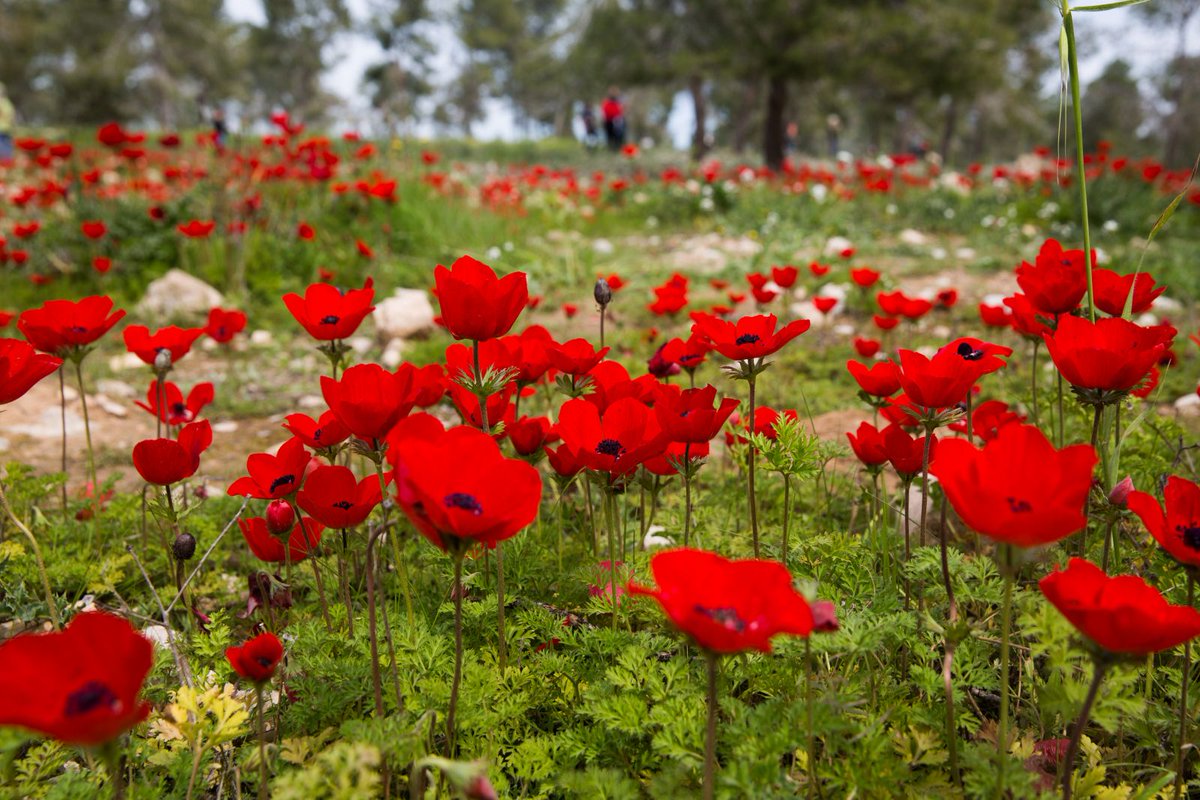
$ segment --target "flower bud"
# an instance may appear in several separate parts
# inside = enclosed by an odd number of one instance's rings
[[[1111,505],[1118,508],[1125,508],[1129,494],[1134,490],[1134,485],[1130,476],[1127,476],[1117,483],[1116,483],[1108,495],[1108,499]]]
[[[177,534],[172,547],[174,558],[178,561],[186,561],[193,557],[195,552],[197,543],[195,538],[192,534],[185,532],[181,532]]]
[[[166,348],[159,348],[154,359],[154,369],[158,374],[162,375],[171,370],[172,366],[172,356],[170,350]]]
[[[275,499],[268,505],[265,516],[266,524],[269,532],[276,536],[285,536],[291,531],[295,523],[295,514],[294,510],[288,501],[281,499]]]
[[[594,288],[594,298],[596,303],[603,308],[607,306],[612,300],[612,290],[605,278],[599,278],[596,282]]]

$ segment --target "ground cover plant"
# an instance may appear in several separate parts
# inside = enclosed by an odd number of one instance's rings
[[[733,797],[1181,797],[1196,779],[1192,638],[1200,633],[1194,583],[1200,556],[1200,496],[1195,471],[1198,194],[1189,174],[1099,148],[1070,163],[1044,148],[1018,161],[952,173],[907,157],[758,169],[731,161],[678,169],[632,147],[602,166],[534,163],[492,168],[471,159],[312,136],[281,114],[270,137],[218,147],[208,137],[150,136],[111,125],[74,140],[24,138],[4,180],[0,433],[7,442],[0,484],[0,768],[6,797],[73,797]],[[172,266],[223,291],[216,307],[190,301]]]

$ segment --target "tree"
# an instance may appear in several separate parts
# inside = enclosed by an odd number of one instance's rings
[[[264,24],[251,28],[248,46],[248,71],[259,113],[268,112],[274,109],[286,110],[300,120],[321,119],[334,100],[320,85],[320,80],[328,66],[327,51],[335,36],[349,27],[350,17],[343,0],[262,0],[266,19]]]
[[[1083,124],[1085,147],[1093,150],[1099,140],[1108,140],[1121,152],[1128,152],[1138,141],[1138,131],[1144,118],[1144,103],[1137,82],[1132,75],[1130,65],[1122,59],[1116,59],[1108,64],[1102,74],[1086,88],[1082,102]]]
[[[373,108],[379,112],[389,133],[394,136],[406,121],[411,121],[419,114],[418,103],[432,92],[429,61],[435,51],[427,31],[432,21],[426,0],[386,0],[375,6],[368,28],[384,54],[384,59],[368,67],[364,75],[364,83],[367,87]]]

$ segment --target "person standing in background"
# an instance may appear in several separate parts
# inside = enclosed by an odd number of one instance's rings
[[[214,145],[218,153],[223,153],[228,132],[223,110],[219,107],[215,107],[212,111],[211,118],[213,133],[213,139]]]
[[[624,109],[620,99],[619,90],[615,86],[609,88],[606,98],[601,105],[601,109],[606,140],[610,150],[617,151],[623,147],[626,135]]]
[[[4,85],[0,83],[0,164],[10,164],[13,158],[13,141],[12,136],[16,118],[16,109],[7,95]]]

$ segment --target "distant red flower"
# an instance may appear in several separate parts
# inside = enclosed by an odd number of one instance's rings
[[[884,331],[894,329],[899,323],[899,319],[895,317],[884,316],[876,314],[877,315],[873,315],[873,324],[879,329]]]
[[[774,314],[744,316],[734,324],[700,312],[692,314],[693,324],[692,331],[708,338],[715,350],[731,360],[748,360],[761,358],[776,352],[793,339],[807,331],[811,325],[809,320],[795,320],[776,330],[778,320]]]
[[[854,360],[848,360],[846,365],[847,369],[854,378],[863,392],[870,396],[877,397],[889,397],[900,390],[900,371],[896,364],[890,361],[878,362],[870,367]]]
[[[888,455],[882,435],[874,426],[867,422],[862,422],[855,433],[846,432],[847,438],[856,457],[868,468],[875,467],[888,462]]]
[[[864,358],[871,358],[879,352],[882,346],[879,340],[858,336],[853,339],[853,345],[857,354]]]
[[[763,436],[772,441],[777,439],[776,425],[783,419],[788,419],[794,421],[798,419],[798,413],[794,410],[785,410],[781,412],[767,406],[760,405],[756,407],[753,422],[753,430],[749,431],[748,419],[744,419],[736,412],[730,416],[729,423],[731,430],[727,430],[725,438],[727,445],[749,443],[745,433],[750,432]]]
[[[780,287],[786,289],[791,288],[795,283],[798,277],[798,270],[795,266],[789,265],[779,266],[774,264],[771,268],[771,278]]]
[[[161,351],[169,352],[172,364],[175,364],[189,352],[192,344],[206,332],[204,328],[182,329],[173,325],[160,329],[152,334],[145,325],[130,325],[124,329],[123,334],[127,349],[149,365],[154,366],[157,355]]]
[[[1065,380],[1075,388],[1124,392],[1138,385],[1162,355],[1176,331],[1169,326],[1143,327],[1119,317],[1100,319],[1093,323],[1081,317],[1067,316],[1061,318],[1054,334],[1043,334],[1050,355]]]
[[[1192,567],[1200,567],[1200,486],[1179,476],[1169,476],[1164,491],[1165,508],[1151,495],[1142,491],[1133,491],[1127,496],[1127,507],[1139,517],[1147,529],[1163,549],[1180,563]]]
[[[245,496],[261,499],[275,499],[291,496],[299,490],[305,479],[307,470],[312,459],[300,438],[294,436],[279,447],[277,454],[255,453],[247,457],[247,475],[235,480],[228,488],[227,493],[231,496]]]
[[[411,410],[413,372],[402,370],[392,373],[377,364],[358,364],[347,369],[338,382],[327,376],[321,377],[321,387],[325,401],[341,423],[354,435],[369,443],[382,441],[394,425]]]
[[[18,222],[14,224],[12,231],[13,235],[19,239],[27,239],[31,238],[37,234],[41,228],[40,223],[36,220],[32,220],[27,222]]]
[[[536,468],[521,460],[506,458],[493,438],[475,429],[463,426],[442,432],[435,422],[419,434],[394,436],[386,454],[393,466],[398,503],[419,531],[440,549],[461,548],[475,543],[490,547],[515,535],[535,519],[539,509],[542,487],[541,478]]]
[[[272,678],[284,654],[282,643],[273,633],[265,632],[258,635],[239,646],[226,648],[226,656],[230,665],[238,675],[257,684],[264,684]]]
[[[962,439],[942,439],[929,472],[937,477],[950,503],[965,523],[978,532],[999,541],[1024,548],[1051,543],[1078,531],[1087,523],[1084,512],[1097,458],[1093,448],[1086,444],[1069,446],[1057,451],[1036,426],[1012,424],[1001,427],[995,438],[979,449]]]
[[[607,347],[596,350],[589,340],[582,338],[576,338],[560,344],[550,346],[547,351],[547,356],[552,367],[566,374],[574,376],[584,375],[595,367],[611,349]]]
[[[711,345],[705,336],[693,333],[688,339],[677,338],[670,340],[664,344],[662,351],[662,358],[677,364],[683,369],[693,372],[705,359],[706,355],[711,349]]]
[[[865,267],[859,268],[851,269],[849,274],[853,282],[860,287],[864,288],[868,288],[876,283],[881,276],[880,272]]]
[[[315,228],[307,222],[300,222],[297,227],[297,235],[299,239],[306,241],[311,241],[315,239],[316,233]]]
[[[449,269],[439,264],[435,269],[436,292],[440,304],[443,323],[455,339],[487,340],[507,334],[527,303],[528,292],[525,272],[516,272],[499,279],[490,267],[469,256],[461,256]]]
[[[123,618],[96,610],[76,615],[61,632],[16,635],[0,645],[0,686],[5,686],[0,711],[0,725],[16,726],[41,733],[67,743],[92,746],[107,743],[146,719],[152,706],[138,696],[153,663],[153,645],[139,633]]]
[[[828,314],[837,305],[838,299],[834,297],[817,296],[812,298],[812,303],[815,308],[823,314]]]
[[[361,289],[351,289],[344,292],[327,283],[321,282],[312,284],[307,288],[303,297],[294,293],[285,294],[282,299],[293,316],[312,337],[320,341],[328,341],[346,339],[353,335],[367,315],[375,309],[372,303],[374,292],[372,279],[368,278]]]
[[[7,338],[0,338],[0,405],[10,403],[21,397],[42,379],[60,367],[63,363],[61,358],[35,352],[34,347],[22,340]]]
[[[366,243],[361,240],[356,240],[355,244],[356,249],[360,256],[366,259],[371,259],[374,255],[372,248]]]
[[[309,474],[303,487],[297,495],[296,502],[305,512],[327,527],[343,529],[355,527],[363,522],[382,500],[382,492],[377,475],[371,475],[358,482],[352,471],[344,466],[318,466]]]
[[[781,634],[808,636],[813,629],[813,617],[808,602],[792,587],[792,579],[786,568],[778,562],[752,559],[730,560],[716,554],[692,549],[676,549],[655,554],[650,561],[657,589],[652,589],[629,582],[628,592],[655,597],[672,623],[704,649],[714,653],[736,653],[751,650],[771,652],[771,637]]]
[[[1016,270],[1017,281],[1022,291],[1037,310],[1050,315],[1066,314],[1076,309],[1087,290],[1086,267],[1082,250],[1064,250],[1056,240],[1048,239],[1043,244],[1033,265],[1024,261]],[[1093,252],[1093,266],[1096,259]]]
[[[286,563],[289,559],[293,563],[297,563],[307,558],[311,550],[315,551],[320,541],[325,526],[312,519],[305,520],[303,526],[297,522],[293,522],[286,538],[289,552],[285,552],[284,543],[280,536],[272,535],[267,520],[261,517],[238,517],[238,523],[244,538],[255,558],[271,563]]]
[[[901,349],[899,353],[900,361],[900,384],[907,396],[916,404],[928,409],[947,408],[965,400],[970,387],[984,375],[1004,366],[1003,356],[1011,355],[1012,349],[974,339],[965,338],[953,341],[941,349],[930,359],[914,351]]]
[[[215,227],[215,221],[204,221],[193,219],[186,223],[177,226],[177,230],[186,237],[193,238],[206,238],[211,234]]]
[[[1037,340],[1041,339],[1043,335],[1053,333],[1053,328],[1049,325],[1054,320],[1054,315],[1039,311],[1024,294],[1017,293],[1003,299],[1004,304],[1010,311],[1009,321],[1013,329],[1024,336]]]
[[[1020,423],[1025,421],[1025,417],[1011,410],[1006,403],[996,400],[988,400],[975,407],[971,419],[973,435],[977,436],[984,441],[989,441],[994,438],[1001,427],[1013,423]],[[966,433],[966,417],[949,425],[951,430],[962,433]]]
[[[700,388],[680,390],[673,386],[664,386],[660,391],[654,405],[654,413],[664,436],[672,442],[695,443],[706,443],[716,436],[739,403],[736,398],[726,397],[715,407],[716,388],[710,385]]]
[[[204,382],[196,384],[189,393],[185,402],[180,386],[168,381],[164,384],[165,404],[160,409],[160,389],[158,381],[153,380],[147,392],[147,402],[136,402],[137,405],[169,425],[178,426],[191,422],[198,416],[200,411],[214,399],[214,388],[212,383]]]
[[[667,343],[663,343],[657,348],[652,356],[647,362],[647,371],[656,378],[663,379],[678,374],[681,370],[680,365],[663,357],[663,351],[666,347]]]
[[[980,303],[978,307],[981,320],[984,324],[990,327],[1000,327],[1002,328],[1011,326],[1011,318],[1010,313],[1003,305],[997,306],[984,303]]]
[[[1106,651],[1139,656],[1171,649],[1200,635],[1200,613],[1190,606],[1170,605],[1162,594],[1139,577],[1131,575],[1109,577],[1099,567],[1081,558],[1072,558],[1066,570],[1051,573],[1038,581],[1042,593],[1084,636]]]
[[[614,401],[601,413],[594,404],[585,399],[572,399],[562,405],[555,430],[561,437],[564,445],[580,454],[589,468],[597,472],[607,473],[611,479],[621,478],[636,469],[638,465],[664,448],[666,441],[652,411],[636,399],[627,397]]]
[[[809,271],[816,277],[822,277],[830,272],[831,266],[814,261],[809,264]]]
[[[958,293],[956,289],[950,288],[938,291],[935,297],[938,306],[942,308],[951,308],[957,303],[958,297]]]
[[[219,343],[228,343],[237,334],[245,329],[247,322],[246,314],[239,310],[227,310],[219,308],[212,308],[209,313],[205,333],[213,340]]]
[[[18,319],[17,327],[31,344],[40,351],[66,357],[95,342],[125,316],[125,310],[113,310],[113,300],[106,295],[86,297],[78,301],[60,300],[45,301],[42,306],[24,311]]]
[[[541,416],[536,417],[522,417],[506,427],[505,432],[515,451],[518,455],[527,457],[540,452],[546,444],[557,440],[559,436],[551,431],[552,424],[548,417]]]
[[[93,269],[98,273],[103,274],[107,273],[112,268],[112,260],[110,257],[102,256],[95,256],[92,260]]]
[[[207,420],[186,424],[179,433],[177,439],[163,438],[143,440],[134,445],[132,456],[133,463],[140,476],[148,483],[165,486],[179,482],[193,475],[199,467],[201,453],[212,444],[212,429]]]
[[[326,410],[317,421],[304,414],[292,414],[285,417],[284,428],[302,441],[308,447],[314,450],[318,450],[334,447],[349,438],[351,434],[332,411]]]
[[[568,320],[575,316],[579,309],[578,305],[573,303],[562,303],[561,309],[564,315]]]
[[[913,437],[899,425],[894,423],[889,425],[881,432],[884,450],[888,461],[902,479],[910,480],[922,471],[924,464],[924,448],[926,437]],[[935,457],[939,440],[935,434],[929,437],[930,451],[930,460]]]
[[[1166,286],[1156,286],[1154,278],[1148,273],[1121,275],[1109,269],[1093,269],[1093,288],[1095,305],[1105,313],[1122,317],[1129,294],[1133,294],[1131,312],[1139,314],[1149,310],[1153,304],[1155,299],[1166,291]]]
[[[103,237],[107,231],[107,225],[102,221],[97,220],[93,221],[83,221],[81,224],[81,231],[87,238],[95,240]]]
[[[111,147],[119,147],[125,144],[128,140],[128,135],[121,127],[118,123],[110,122],[99,127],[97,131],[97,141],[106,146]]]

